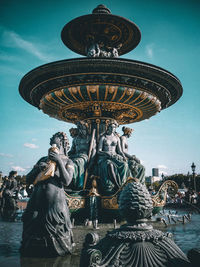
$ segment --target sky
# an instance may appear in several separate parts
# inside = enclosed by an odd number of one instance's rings
[[[171,72],[180,79],[183,87],[183,95],[178,102],[148,120],[128,125],[135,130],[129,140],[129,153],[137,156],[146,168],[146,176],[152,175],[152,168],[159,168],[160,174],[169,175],[180,173],[186,174],[191,171],[192,161],[196,166],[196,173],[200,173],[200,62],[200,18],[199,14],[200,6],[200,1],[196,0],[115,0],[105,0],[100,2],[95,0],[76,1],[58,0],[28,0],[0,0],[0,127],[0,170],[5,176],[12,170],[17,170],[20,175],[26,174],[41,157],[47,155],[50,136],[59,131],[65,131],[69,137],[69,129],[75,125],[51,118],[33,106],[24,101],[19,94],[18,88],[21,78],[29,71],[36,67],[50,62],[64,59],[81,57],[70,50],[61,42],[60,34],[64,25],[76,17],[90,13],[98,4],[104,4],[111,10],[112,14],[119,15],[133,21],[139,26],[142,36],[140,44],[132,51],[121,57],[154,64]],[[122,134],[121,127],[117,131]]]

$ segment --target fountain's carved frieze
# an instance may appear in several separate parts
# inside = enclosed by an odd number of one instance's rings
[[[76,86],[59,89],[46,94],[40,101],[40,108],[46,113],[53,117],[59,118],[59,119],[75,123],[79,120],[84,120],[90,118],[106,117],[115,119],[120,124],[130,123],[148,118],[154,115],[161,110],[161,103],[157,97],[138,88],[134,88],[112,85],[85,85],[81,86]]]

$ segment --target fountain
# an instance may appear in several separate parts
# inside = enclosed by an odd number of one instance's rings
[[[71,128],[70,132],[73,142],[68,154],[74,169],[71,181],[65,189],[65,195],[71,214],[71,218],[80,223],[85,221],[89,223],[93,222],[94,228],[98,228],[98,222],[109,222],[115,219],[120,221],[123,217],[119,212],[118,199],[124,187],[137,181],[144,185],[145,168],[136,156],[128,154],[127,139],[131,135],[132,129],[123,126],[124,135],[120,136],[116,131],[117,126],[138,122],[149,118],[174,104],[182,95],[182,87],[180,81],[171,73],[154,65],[138,61],[118,57],[133,50],[140,43],[141,33],[136,24],[122,17],[111,14],[110,10],[103,5],[98,5],[91,14],[76,18],[65,25],[62,31],[61,36],[63,43],[73,51],[86,57],[58,61],[43,65],[32,70],[23,77],[19,86],[19,91],[24,100],[56,119],[75,124],[77,128]],[[164,200],[160,198],[160,194],[153,198],[154,207],[162,207],[166,197],[166,190],[170,187],[176,189],[176,184],[167,181],[160,192],[164,193]],[[49,179],[49,175],[46,181],[40,179],[38,183],[44,183]]]
[[[130,160],[126,158],[124,153],[119,147],[120,138],[117,137],[116,128],[120,125],[134,123],[147,119],[175,103],[182,96],[182,87],[180,81],[171,73],[159,67],[139,61],[124,59],[119,57],[135,48],[140,43],[141,33],[136,24],[122,17],[112,14],[107,7],[100,5],[93,10],[92,14],[81,16],[71,21],[64,26],[61,35],[63,43],[72,50],[86,57],[58,61],[44,65],[32,70],[23,77],[19,86],[19,92],[26,101],[50,116],[60,120],[76,124],[78,128],[72,128],[70,132],[73,139],[73,144],[69,154],[75,166],[75,171],[70,190],[65,191],[69,207],[75,219],[82,217],[82,221],[88,218],[101,220],[102,216],[109,218],[118,217],[118,209],[117,198],[124,184],[132,177],[137,177],[140,181],[139,169],[140,161],[133,155]],[[114,145],[104,143],[111,138]],[[110,153],[105,156],[105,150]],[[113,150],[118,152],[113,156]]]

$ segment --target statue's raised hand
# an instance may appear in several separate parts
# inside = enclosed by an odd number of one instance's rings
[[[49,159],[57,163],[59,163],[61,160],[61,158],[59,154],[53,151],[50,151],[49,154]]]

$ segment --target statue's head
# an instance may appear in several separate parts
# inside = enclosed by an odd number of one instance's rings
[[[76,128],[71,128],[69,129],[70,135],[72,138],[73,138],[77,136],[78,134],[78,129]]]
[[[116,128],[119,126],[117,122],[118,121],[113,120],[111,121],[110,121],[109,125],[107,127],[107,133],[115,133],[116,132]]]
[[[10,178],[18,176],[17,175],[17,171],[10,171],[9,174],[8,178],[9,177]]]
[[[86,136],[88,133],[88,123],[87,123],[83,121],[78,121],[80,122],[76,122],[78,123],[76,124],[78,129],[78,133],[81,135]]]
[[[125,133],[123,134],[127,136],[130,137],[133,131],[134,130],[128,127],[123,126],[122,129],[122,131]]]
[[[63,132],[58,132],[54,134],[50,139],[50,145],[56,144],[59,149],[61,148],[59,147],[63,147],[64,149],[65,154],[67,154],[67,152],[69,149],[69,141],[66,134]]]
[[[150,195],[145,185],[141,184],[140,182],[136,181],[132,180],[134,181],[128,183],[123,189],[119,197],[119,210],[121,215],[126,219],[128,223],[133,224],[137,223],[137,221],[144,219],[148,219],[151,215],[153,207],[152,200]]]

